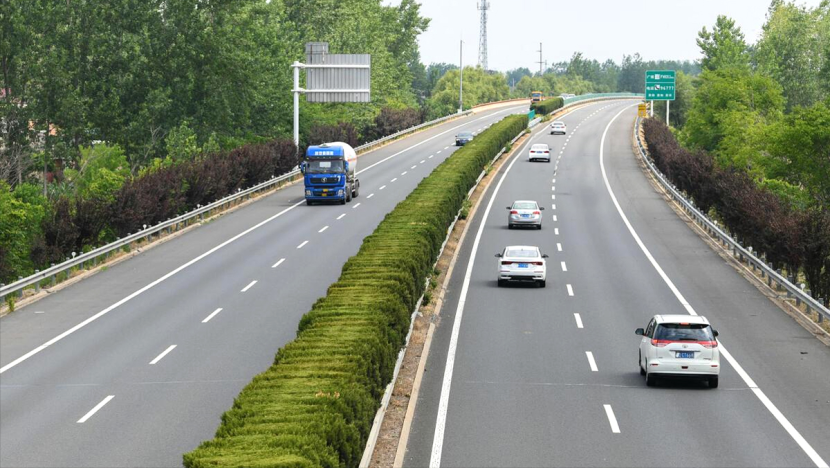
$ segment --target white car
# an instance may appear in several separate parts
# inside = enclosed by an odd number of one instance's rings
[[[641,375],[645,375],[647,386],[654,386],[657,378],[689,378],[706,380],[710,388],[717,388],[720,368],[720,358],[717,338],[718,332],[713,329],[705,317],[684,315],[655,315],[650,321],[645,329],[639,328],[634,333],[641,336],[638,361]]]
[[[543,160],[550,162],[551,159],[549,146],[546,144],[535,144],[531,146],[528,155],[528,161]]]
[[[499,258],[497,272],[497,282],[500,287],[511,281],[522,282],[534,282],[541,287],[545,287],[546,283],[546,264],[547,254],[542,254],[537,246],[506,246],[502,253],[495,254]]]
[[[567,131],[566,124],[561,121],[554,121],[549,128],[551,135],[558,134],[566,135]]]
[[[537,202],[529,200],[519,200],[514,202],[511,206],[505,207],[509,210],[508,219],[508,228],[512,230],[515,226],[526,225],[532,226],[537,229],[542,229],[542,216],[541,211],[544,210],[544,207],[539,206]]]

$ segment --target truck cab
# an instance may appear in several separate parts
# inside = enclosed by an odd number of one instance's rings
[[[307,205],[317,202],[329,202],[334,201],[344,205],[359,195],[359,181],[356,177],[356,167],[357,159],[355,150],[348,144],[340,142],[333,142],[308,147],[305,158],[301,165],[301,170],[304,175],[304,192]]]

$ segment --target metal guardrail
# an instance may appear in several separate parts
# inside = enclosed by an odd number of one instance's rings
[[[5,304],[8,295],[16,294],[18,298],[22,298],[24,290],[33,286],[37,293],[44,286],[54,286],[58,283],[70,278],[72,269],[96,268],[101,261],[106,262],[117,250],[129,248],[133,243],[145,240],[149,242],[154,236],[160,237],[165,232],[169,234],[188,226],[197,218],[201,221],[207,215],[211,215],[214,210],[223,210],[238,202],[250,199],[253,195],[282,185],[301,175],[300,170],[296,169],[252,187],[227,196],[204,207],[198,206],[194,210],[156,225],[147,227],[137,233],[128,235],[118,240],[85,253],[69,258],[64,262],[33,274],[8,285],[0,285],[0,305]],[[453,114],[408,128],[371,142],[366,143],[355,148],[356,153],[364,153],[373,148],[410,133],[456,118],[472,114],[472,109],[459,113]]]
[[[620,98],[644,98],[644,94],[632,93],[591,93],[563,99],[564,105],[567,106],[575,103],[593,100],[600,100]]]
[[[640,123],[642,119],[638,117],[635,122],[634,133],[640,154],[651,171],[675,201],[679,202],[688,215],[692,217],[698,225],[706,230],[709,235],[714,237],[737,257],[740,261],[745,262],[755,271],[757,269],[761,272],[762,278],[766,278],[768,286],[777,288],[779,287],[785,290],[788,298],[795,298],[797,307],[804,304],[809,315],[812,311],[816,311],[818,323],[830,318],[830,310],[819,301],[795,284],[753,253],[751,248],[747,249],[727,233],[722,230],[717,223],[695,207],[693,202],[686,199],[682,193],[661,173],[645,150],[639,134]]]

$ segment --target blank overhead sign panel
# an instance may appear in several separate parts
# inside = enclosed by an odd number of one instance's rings
[[[306,96],[308,102],[370,102],[370,71],[371,59],[369,54],[327,54],[327,43],[308,43],[306,47]]]

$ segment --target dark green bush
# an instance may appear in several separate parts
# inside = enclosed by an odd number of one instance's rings
[[[546,115],[564,106],[564,100],[560,97],[556,97],[547,99],[531,105],[530,109],[536,111],[537,116]]]
[[[373,234],[366,238],[357,254],[344,263],[341,276],[301,319],[296,339],[279,350],[271,367],[254,378],[237,397],[232,408],[224,414],[215,437],[183,457],[185,467],[280,467],[297,466],[350,467],[358,465],[383,391],[392,378],[394,365],[408,330],[410,315],[424,290],[425,280],[431,273],[448,228],[485,165],[513,138],[527,127],[526,115],[508,117],[484,132],[445,161],[381,222]]]

